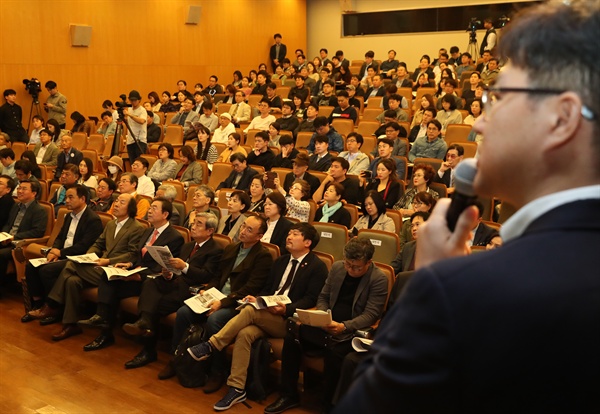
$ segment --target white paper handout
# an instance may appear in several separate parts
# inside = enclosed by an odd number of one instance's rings
[[[169,260],[173,258],[173,256],[168,246],[153,246],[147,245],[146,247],[147,251],[152,257],[160,266],[177,275],[181,275],[181,271],[173,267],[169,264]]]
[[[48,262],[47,258],[43,257],[44,258],[40,258],[30,259],[29,262],[33,267],[37,267],[36,268],[40,266],[48,263]]]
[[[324,311],[320,310],[311,310],[297,309],[296,312],[301,323],[307,325],[318,327],[326,326],[332,323],[331,310]]]
[[[0,242],[7,241],[7,240],[11,240],[15,237],[6,232],[0,232]]]
[[[97,260],[100,258],[94,253],[89,253],[91,254],[86,254],[74,256],[67,256],[67,259],[71,260],[77,263],[84,264],[97,264]]]
[[[184,303],[190,307],[196,314],[201,314],[209,310],[211,305],[214,300],[221,300],[227,297],[217,289],[213,287],[205,291],[204,293],[196,295],[184,301]]]
[[[285,295],[273,295],[269,296],[262,296],[256,297],[256,302],[249,302],[242,300],[237,301],[240,305],[235,309],[239,310],[245,306],[248,305],[254,306],[257,309],[265,309],[269,307],[277,306],[278,302],[285,304],[291,303],[291,299]]]
[[[353,349],[357,352],[366,352],[370,349],[372,344],[373,344],[373,340],[368,339],[359,337],[354,337],[352,340],[352,345]]]
[[[107,276],[108,280],[117,280],[124,277],[127,277],[140,272],[148,268],[145,267],[137,268],[136,269],[128,270],[123,269],[114,267],[101,267],[105,272]]]

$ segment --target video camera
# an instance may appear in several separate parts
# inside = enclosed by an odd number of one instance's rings
[[[476,33],[477,29],[481,27],[482,23],[481,21],[476,18],[478,17],[474,17],[472,18],[471,18],[467,28],[466,31],[471,33],[470,34],[470,42],[472,43],[476,42]]]
[[[39,97],[39,92],[41,92],[41,82],[36,78],[32,78],[30,79],[24,79],[23,82],[26,90],[33,98],[36,103]]]
[[[124,116],[123,109],[126,108],[132,107],[132,105],[127,103],[127,98],[126,94],[122,94],[118,97],[122,100],[121,101],[117,101],[115,102],[115,106],[116,106],[119,118],[117,119],[120,121],[124,119]]]

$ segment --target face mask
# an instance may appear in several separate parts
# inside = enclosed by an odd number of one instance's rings
[[[118,167],[113,165],[109,165],[108,167],[108,171],[112,174],[116,174],[118,171]]]

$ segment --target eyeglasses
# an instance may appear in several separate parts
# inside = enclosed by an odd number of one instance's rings
[[[361,265],[357,265],[353,264],[347,260],[344,260],[344,264],[345,268],[357,272],[361,270],[365,267],[367,263],[365,263]]]
[[[491,88],[488,90],[484,90],[482,94],[481,99],[485,109],[489,111],[493,105],[501,99],[501,93],[522,93],[544,95],[558,95],[568,91],[559,89],[543,88],[536,89],[534,88],[510,88]],[[586,105],[582,105],[581,114],[584,119],[591,121],[596,118],[596,114]]]

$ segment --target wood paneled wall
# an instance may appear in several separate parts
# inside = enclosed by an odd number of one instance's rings
[[[87,116],[99,116],[103,99],[117,100],[120,94],[136,89],[145,97],[152,89],[160,93],[164,90],[175,92],[177,79],[186,79],[189,91],[197,81],[207,85],[209,75],[216,74],[223,85],[231,82],[233,70],[239,69],[246,74],[263,62],[268,64],[268,53],[275,32],[281,33],[290,54],[297,48],[306,49],[306,0],[3,0],[0,3],[0,89],[12,88],[17,91],[18,102],[24,109],[24,123],[26,128],[31,100],[22,83],[23,78],[37,77],[44,84],[48,79],[57,82],[59,91],[68,97],[68,113],[77,110]],[[92,42],[88,48],[70,47],[69,24],[92,25]],[[185,25],[189,5],[201,5],[200,25]],[[47,93],[43,88],[40,101],[46,101]]]

